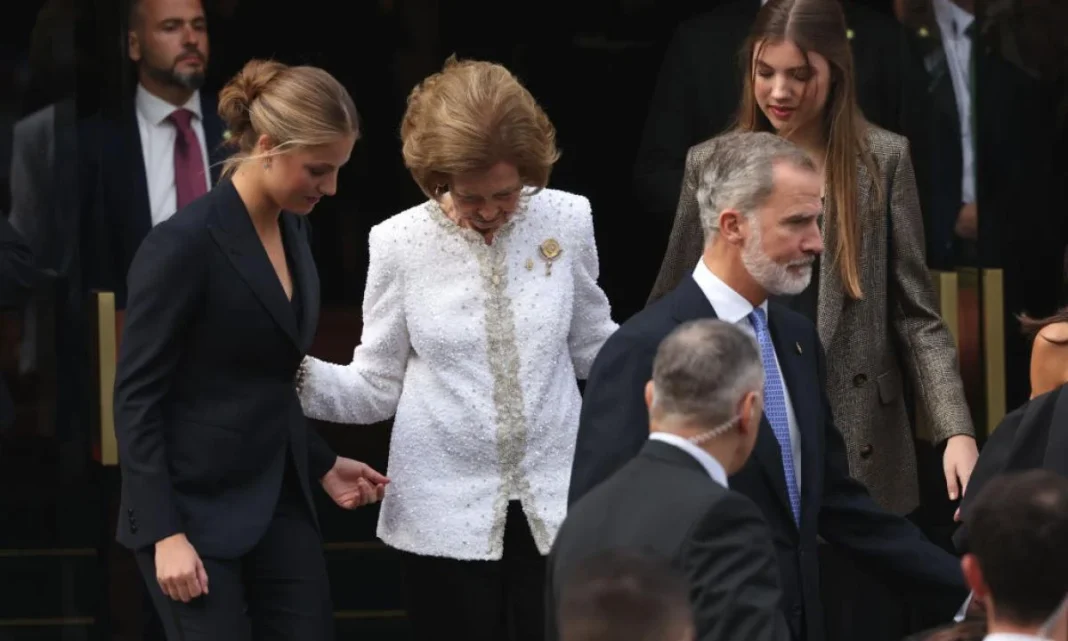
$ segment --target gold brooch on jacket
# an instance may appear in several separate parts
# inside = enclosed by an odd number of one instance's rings
[[[550,276],[553,262],[562,254],[563,250],[559,243],[553,238],[549,238],[539,245],[539,254],[546,263],[546,276]]]

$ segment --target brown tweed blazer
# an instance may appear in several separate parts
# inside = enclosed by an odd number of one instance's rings
[[[863,300],[852,300],[845,296],[839,272],[829,258],[820,262],[818,331],[827,355],[827,389],[835,421],[846,442],[851,474],[865,484],[880,505],[902,515],[918,506],[919,492],[913,436],[902,391],[905,378],[914,387],[918,411],[927,417],[937,442],[958,434],[974,434],[961,383],[954,343],[938,312],[931,278],[925,263],[923,225],[908,143],[904,137],[870,126],[866,140],[877,165],[888,206],[880,205],[874,177],[858,159],[858,210],[862,240],[860,256]],[[678,285],[685,275],[691,273],[704,248],[695,195],[699,173],[707,158],[709,144],[702,143],[689,148],[680,198],[668,248],[649,302],[655,301]],[[824,220],[825,247],[835,247],[836,228],[832,220]],[[893,238],[887,241],[888,228],[892,229]]]

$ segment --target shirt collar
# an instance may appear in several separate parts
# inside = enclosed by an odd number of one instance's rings
[[[989,634],[984,638],[984,641],[1044,641],[1042,638],[1034,635],[1011,633],[995,633]]]
[[[709,453],[688,440],[675,434],[663,432],[652,432],[649,439],[659,441],[678,447],[689,454],[700,463],[712,479],[724,488],[729,488],[726,472],[722,465]]]
[[[149,92],[144,86],[139,83],[136,92],[135,103],[138,111],[146,121],[154,125],[161,125],[178,107]],[[199,97],[199,91],[195,91],[187,102],[181,107],[192,112],[197,120],[202,120],[202,109]]]
[[[746,319],[752,312],[754,307],[748,300],[731,288],[710,270],[702,259],[698,263],[693,273],[693,278],[712,306],[718,318],[726,322],[734,324]],[[759,307],[767,314],[767,302],[765,299]]]
[[[974,21],[974,16],[957,5],[950,0],[933,0],[933,6],[936,18],[940,28],[944,33],[949,33],[955,38],[959,38],[964,36],[964,32]]]

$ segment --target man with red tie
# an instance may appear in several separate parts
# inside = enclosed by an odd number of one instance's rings
[[[201,0],[131,0],[127,42],[129,59],[136,65],[137,83],[132,102],[125,99],[120,119],[97,118],[85,131],[82,145],[88,143],[91,154],[96,154],[94,171],[85,184],[88,240],[86,261],[90,287],[115,291],[119,307],[124,307],[126,274],[133,256],[150,229],[208,191],[216,181],[222,159],[223,125],[216,112],[216,97],[201,94],[209,57],[207,23]]]

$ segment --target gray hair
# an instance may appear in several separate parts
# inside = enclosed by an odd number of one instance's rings
[[[719,230],[719,214],[726,209],[736,209],[749,218],[764,203],[774,190],[773,168],[776,162],[784,162],[801,169],[816,171],[815,163],[803,150],[780,136],[767,132],[731,132],[709,140],[709,153],[700,174],[696,195],[701,223],[706,239]]]
[[[761,358],[754,338],[733,324],[713,319],[690,321],[678,327],[661,342],[653,364],[653,411],[663,416],[669,416],[705,427],[714,428],[734,419],[737,405],[747,393],[763,389],[764,373]]]

